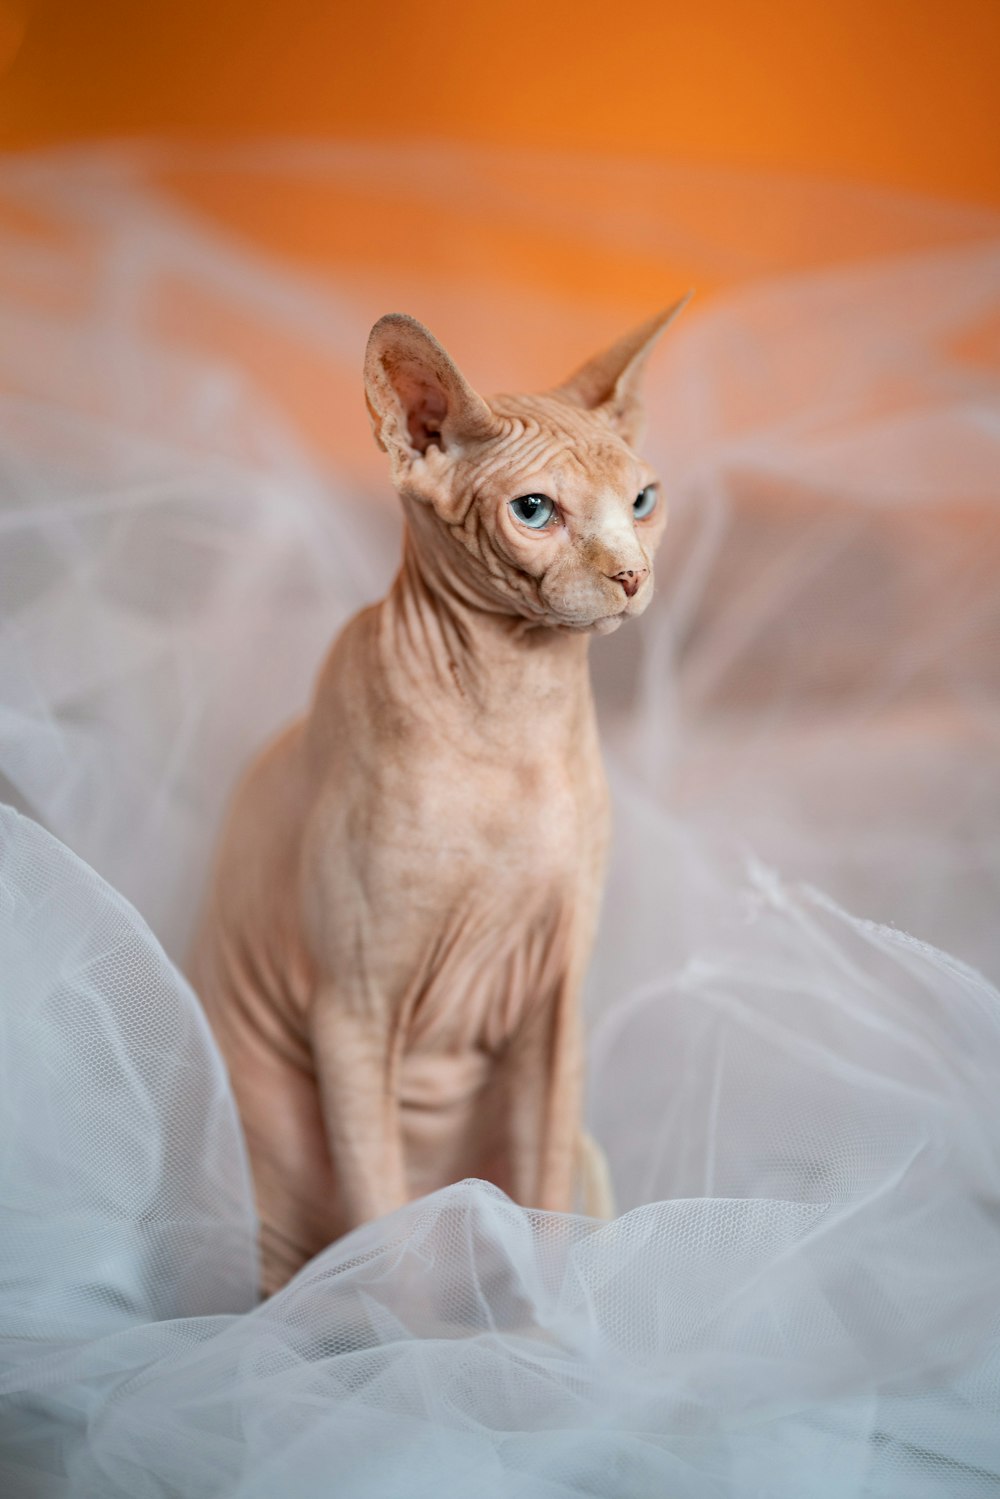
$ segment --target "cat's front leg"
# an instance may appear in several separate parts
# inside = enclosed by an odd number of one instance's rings
[[[551,1003],[529,1018],[513,1041],[507,1056],[509,1113],[510,1171],[512,1195],[521,1205],[561,1212],[572,1210],[581,1129],[583,1060],[576,988],[567,978],[559,987]]]
[[[342,1217],[347,1231],[396,1209],[409,1200],[398,1095],[399,1057],[394,1028],[386,1024],[382,1015],[368,1013],[329,985],[321,986],[314,1000],[311,1023],[315,1067],[325,1128]]]

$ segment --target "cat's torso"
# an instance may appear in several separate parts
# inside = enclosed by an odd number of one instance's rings
[[[501,1137],[508,1047],[525,1026],[543,1023],[565,985],[579,986],[596,922],[607,830],[607,800],[589,691],[578,673],[518,729],[517,714],[454,690],[445,700],[384,652],[384,623],[377,608],[352,620],[330,653],[311,713],[264,752],[241,784],[224,839],[211,913],[196,949],[193,975],[230,1068],[250,1148],[264,1233],[265,1286],[272,1288],[296,1264],[341,1232],[335,1174],[326,1149],[312,1051],[313,1006],[321,1004],[368,1010],[393,1032],[409,1185],[412,1196],[472,1173],[512,1188]]]

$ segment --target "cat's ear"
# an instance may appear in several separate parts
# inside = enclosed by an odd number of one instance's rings
[[[444,349],[423,325],[405,314],[387,314],[376,323],[369,338],[365,361],[366,398],[377,444],[390,455],[394,478],[401,479],[413,461],[435,446],[448,454],[496,432],[497,421],[486,402],[471,388]]]
[[[557,388],[555,393],[586,409],[603,411],[626,442],[634,446],[641,437],[644,419],[641,391],[641,380],[648,357],[657,340],[667,326],[681,311],[694,293],[688,292],[684,297],[625,336],[608,349],[587,362],[572,377]]]

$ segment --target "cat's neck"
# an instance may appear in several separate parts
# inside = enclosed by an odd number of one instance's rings
[[[585,633],[549,628],[498,610],[470,584],[422,554],[418,541],[407,527],[402,566],[381,608],[380,635],[395,675],[425,687],[447,711],[465,708],[484,724],[509,723],[522,728],[543,718],[573,720],[591,703],[588,656],[589,636]]]

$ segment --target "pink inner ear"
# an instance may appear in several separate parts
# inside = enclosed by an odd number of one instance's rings
[[[397,367],[393,374],[393,384],[406,416],[407,427],[411,443],[418,452],[424,453],[431,444],[443,447],[441,429],[448,412],[448,403],[444,392],[420,365],[403,365]]]

